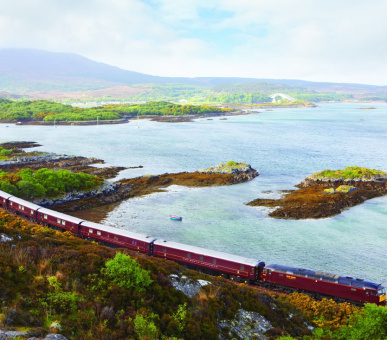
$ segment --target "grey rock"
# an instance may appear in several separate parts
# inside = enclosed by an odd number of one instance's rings
[[[0,242],[9,242],[14,240],[14,238],[5,234],[0,234]]]
[[[223,320],[219,322],[219,330],[225,329],[229,329],[229,332],[227,336],[223,335],[224,336],[220,335],[220,340],[226,340],[230,338],[236,334],[238,337],[238,339],[255,339],[264,340],[268,339],[263,335],[266,331],[272,328],[271,323],[259,314],[255,312],[251,312],[240,309],[236,315],[234,320]]]
[[[16,338],[20,336],[26,336],[27,334],[27,332],[9,331],[1,331],[0,329],[0,340],[5,340],[12,339]]]
[[[50,333],[52,334],[48,334],[44,339],[45,340],[67,340],[67,338],[60,334],[56,334]]]
[[[185,276],[178,277],[178,276],[173,274],[169,277],[171,277],[172,283],[175,289],[182,291],[184,294],[191,298],[197,294],[203,286],[210,284],[210,282],[203,280],[198,280],[190,279]]]

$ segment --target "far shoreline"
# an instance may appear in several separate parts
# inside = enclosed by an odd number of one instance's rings
[[[59,121],[19,120],[0,120],[0,124],[31,125],[54,126],[58,125],[63,126],[81,126],[104,125],[126,124],[131,121],[147,119],[158,122],[168,123],[191,122],[197,119],[246,115],[260,112],[252,110],[264,109],[268,110],[282,108],[313,108],[318,107],[315,103],[297,104],[291,105],[293,104],[280,105],[276,104],[270,105],[270,103],[266,105],[262,104],[242,104],[234,105],[236,104],[223,105],[223,107],[235,108],[235,110],[230,112],[217,112],[195,115],[179,115],[175,116],[171,115],[153,115],[131,116],[124,117],[123,119],[111,120],[102,120],[78,121]]]

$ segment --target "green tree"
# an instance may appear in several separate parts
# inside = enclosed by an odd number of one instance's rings
[[[22,181],[18,182],[18,186],[20,193],[23,197],[29,198],[40,197],[44,197],[46,193],[45,189],[41,184],[27,181],[25,180],[20,180]]]
[[[1,190],[8,193],[12,195],[17,195],[18,191],[17,187],[9,182],[7,181],[0,181],[0,190]]]
[[[143,269],[138,265],[136,261],[130,258],[130,256],[119,252],[118,251],[113,259],[109,260],[105,263],[105,267],[104,272],[107,276],[121,288],[132,288],[139,292],[144,291],[152,282],[148,271]]]

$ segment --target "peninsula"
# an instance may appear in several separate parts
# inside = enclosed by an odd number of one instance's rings
[[[123,200],[162,191],[170,185],[178,185],[190,187],[200,187],[230,185],[244,182],[259,176],[258,172],[246,163],[230,161],[205,169],[192,172],[166,173],[158,175],[147,174],[143,176],[111,182],[105,180],[115,178],[119,171],[129,168],[121,167],[96,167],[92,164],[104,164],[103,160],[98,159],[33,151],[26,152],[22,149],[38,146],[35,142],[9,142],[0,144],[0,189],[15,195],[29,194],[25,198],[39,205],[95,222],[99,222]],[[74,177],[78,173],[82,175],[82,186],[72,186],[73,181],[79,183],[81,179]],[[21,181],[24,186],[28,185],[28,191],[20,189]],[[57,180],[53,179],[57,175],[61,176]],[[141,165],[132,168],[142,168]]]

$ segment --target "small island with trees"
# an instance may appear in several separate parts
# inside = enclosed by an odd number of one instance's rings
[[[289,219],[325,218],[339,214],[344,210],[350,207],[360,204],[369,199],[382,196],[387,194],[387,173],[380,170],[371,169],[356,166],[338,170],[326,170],[315,173],[307,177],[297,186],[300,190],[294,190],[287,193],[281,199],[268,199],[258,198],[246,204],[252,206],[263,206],[270,207],[275,209],[269,213],[269,217]]]
[[[93,123],[100,122],[102,125],[104,122],[115,123],[127,123],[129,119],[136,117],[145,117],[149,118],[156,117],[178,117],[187,116],[196,118],[203,117],[207,115],[225,115],[237,111],[234,108],[203,105],[182,105],[164,101],[141,103],[143,104],[110,104],[87,108],[81,108],[46,100],[26,101],[17,101],[6,99],[0,99],[0,122],[17,122],[20,124],[70,124],[76,122],[89,122]]]

